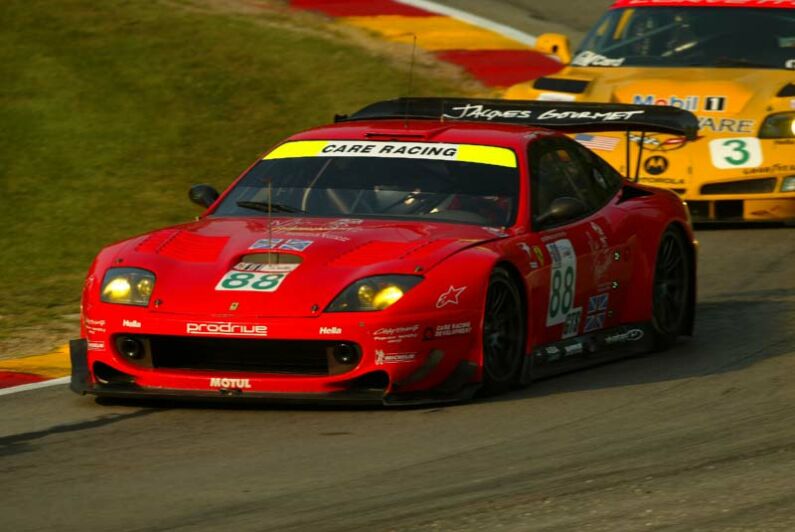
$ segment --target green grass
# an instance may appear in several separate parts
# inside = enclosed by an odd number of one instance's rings
[[[32,330],[43,331],[42,348],[47,348],[76,323],[82,281],[91,260],[103,245],[164,225],[188,220],[199,211],[185,196],[189,185],[204,181],[222,189],[262,151],[285,136],[304,128],[328,122],[334,113],[350,111],[372,100],[399,96],[407,75],[384,57],[344,41],[320,20],[302,15],[298,23],[283,9],[256,16],[192,9],[189,3],[143,0],[1,0],[0,15],[0,173],[0,355]],[[454,93],[447,80],[416,81],[416,93]]]

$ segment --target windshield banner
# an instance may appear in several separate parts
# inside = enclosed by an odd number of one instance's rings
[[[513,151],[502,147],[460,144],[409,142],[329,140],[287,142],[277,147],[263,158],[266,160],[308,157],[363,157],[425,159],[478,163],[513,168],[517,168],[517,160]]]

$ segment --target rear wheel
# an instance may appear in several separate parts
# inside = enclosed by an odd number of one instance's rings
[[[486,299],[483,333],[483,381],[485,390],[492,393],[505,390],[518,382],[519,374],[524,356],[525,320],[519,291],[508,272],[501,268],[497,268],[491,274]]]
[[[655,270],[653,293],[653,314],[652,319],[655,335],[655,347],[659,349],[667,348],[674,344],[677,338],[682,332],[687,319],[691,290],[690,262],[685,241],[680,231],[670,226],[663,234],[658,251]]]

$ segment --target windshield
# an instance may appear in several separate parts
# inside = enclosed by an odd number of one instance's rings
[[[718,67],[795,69],[795,9],[708,8],[698,7],[642,7],[612,10],[606,13],[586,37],[572,61],[572,65],[607,67],[623,66],[668,67]]]
[[[516,157],[512,150],[498,147],[434,143],[346,141],[298,141],[281,145],[250,170],[237,184],[212,215],[217,216],[267,216],[268,211],[279,216],[359,217],[449,221],[490,226],[510,226],[514,221],[518,195],[518,173]]]

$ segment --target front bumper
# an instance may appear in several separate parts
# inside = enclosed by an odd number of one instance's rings
[[[181,339],[211,343],[226,339],[230,336],[188,336],[185,327],[191,320],[184,317],[156,318],[143,309],[126,308],[124,319],[109,317],[86,319],[85,338],[70,343],[73,371],[72,388],[77,393],[111,397],[121,397],[307,403],[388,404],[409,404],[464,400],[472,396],[480,382],[480,316],[470,311],[405,318],[402,322],[372,320],[366,325],[359,321],[362,316],[333,316],[334,324],[318,319],[269,319],[267,337],[245,340],[260,346],[277,343],[330,341],[329,336],[317,336],[318,331],[345,331],[333,339],[359,347],[360,358],[348,368],[330,367],[323,375],[313,366],[311,373],[292,368],[287,371],[260,366],[254,368],[229,366],[222,350],[214,356],[209,367],[206,360],[182,366],[173,363],[174,357],[149,357],[136,361],[124,356],[119,347],[119,338],[140,337]],[[467,330],[459,334],[450,335],[449,323],[467,324]],[[124,322],[136,325],[134,330],[124,327]],[[184,355],[189,357],[194,353],[185,349]]]

